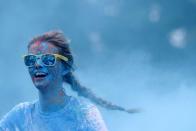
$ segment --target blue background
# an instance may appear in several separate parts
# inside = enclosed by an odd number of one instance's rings
[[[40,1],[36,0],[30,1],[25,0],[15,1],[8,0],[6,1],[1,0],[0,3],[0,69],[0,118],[14,106],[20,102],[31,101],[37,98],[37,91],[33,85],[29,76],[26,68],[23,63],[22,55],[27,53],[27,44],[32,37],[50,30],[56,29],[60,29],[64,31],[65,35],[71,39],[71,46],[75,59],[75,63],[77,67],[76,74],[81,83],[90,88],[99,96],[127,108],[138,107],[142,109],[141,113],[131,115],[123,112],[113,111],[109,111],[103,108],[99,107],[110,131],[195,131],[196,127],[195,123],[196,119],[196,106],[195,102],[196,98],[196,42],[196,0],[102,0],[44,0]],[[66,89],[69,94],[74,94],[70,89]]]

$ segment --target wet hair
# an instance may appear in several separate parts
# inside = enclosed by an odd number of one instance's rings
[[[41,35],[35,37],[30,41],[28,45],[28,50],[30,46],[30,45],[38,41],[47,42],[54,44],[55,46],[59,48],[59,54],[60,54],[68,58],[68,62],[64,63],[70,70],[64,77],[63,80],[70,85],[72,90],[76,91],[78,96],[81,96],[86,98],[90,100],[96,104],[101,106],[107,109],[124,111],[130,113],[134,113],[139,111],[136,109],[126,109],[120,106],[114,104],[102,98],[97,96],[88,88],[80,84],[80,83],[76,78],[73,72],[74,71],[72,67],[73,67],[74,62],[72,54],[70,48],[68,39],[64,37],[64,35],[62,31],[56,30],[58,31],[53,31],[47,32]]]

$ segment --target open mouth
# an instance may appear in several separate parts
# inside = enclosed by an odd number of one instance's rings
[[[35,78],[40,79],[44,78],[49,74],[47,73],[42,72],[38,72],[34,74]]]

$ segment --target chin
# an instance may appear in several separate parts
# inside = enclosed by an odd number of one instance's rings
[[[42,81],[35,81],[33,82],[35,87],[40,91],[42,92],[46,91],[47,87],[48,87],[49,83],[44,81],[40,82]]]

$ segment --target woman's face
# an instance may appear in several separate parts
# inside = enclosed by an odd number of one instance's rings
[[[35,65],[33,67],[29,67],[28,70],[34,84],[37,88],[38,89],[43,92],[43,91],[52,90],[58,87],[61,87],[63,83],[63,72],[65,68],[63,66],[62,62],[57,59],[56,62],[57,63],[53,66],[44,66],[41,60],[41,59],[38,58]],[[30,54],[38,55],[47,54],[58,54],[58,48],[54,45],[50,43],[37,41],[30,46],[28,52]]]

